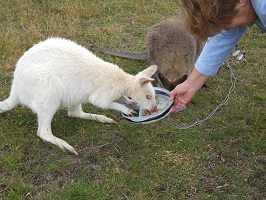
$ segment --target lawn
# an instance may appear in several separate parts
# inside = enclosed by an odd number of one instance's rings
[[[148,124],[133,124],[125,120],[118,111],[104,110],[90,105],[84,105],[84,111],[103,114],[118,121],[118,125],[107,124],[68,117],[65,109],[59,110],[53,118],[52,129],[55,135],[65,140],[77,150],[78,156],[63,151],[57,147],[41,140],[37,135],[37,117],[27,107],[19,106],[11,111],[0,115],[0,199],[12,200],[17,199],[126,199],[166,199],[266,199],[266,166],[265,105],[266,35],[261,33],[255,26],[250,28],[238,45],[239,50],[246,52],[246,61],[237,61],[230,57],[229,61],[236,79],[236,87],[226,105],[222,106],[213,117],[198,126],[182,130],[174,125],[187,126],[205,118],[225,99],[231,85],[230,71],[226,65],[222,67],[218,75],[210,78],[206,88],[201,89],[184,112],[172,113],[162,120]],[[143,1],[117,0],[102,1],[94,0],[78,0],[74,1],[64,0],[31,1],[27,0],[7,0],[0,3],[0,101],[8,97],[12,81],[12,75],[17,61],[29,47],[47,38],[56,36],[70,39],[90,49],[98,56],[107,61],[117,64],[127,72],[134,74],[149,66],[146,61],[129,60],[108,55],[93,50],[92,46],[138,51],[145,51],[145,34],[150,26],[174,15],[177,8],[176,1],[150,0]]]

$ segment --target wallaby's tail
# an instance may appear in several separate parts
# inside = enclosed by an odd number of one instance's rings
[[[18,104],[19,104],[19,100],[17,90],[16,92],[16,87],[14,83],[15,82],[13,82],[11,90],[10,95],[8,98],[1,102],[0,103],[0,113],[2,113],[8,111],[12,109]]]
[[[147,52],[129,52],[117,50],[108,49],[104,48],[100,48],[98,49],[104,53],[112,55],[121,57],[131,59],[142,60],[146,60],[148,59],[148,55]]]

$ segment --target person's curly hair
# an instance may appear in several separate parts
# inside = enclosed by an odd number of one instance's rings
[[[221,32],[221,31],[225,25],[228,25],[238,12],[235,7],[239,0],[177,0],[180,7],[179,13],[183,22],[188,31],[198,39],[201,40],[206,40],[208,37],[213,36]]]

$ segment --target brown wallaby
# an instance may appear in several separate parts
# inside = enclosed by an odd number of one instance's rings
[[[190,74],[198,57],[201,52],[203,47],[203,43],[197,40],[191,35],[186,31],[182,23],[176,18],[169,18],[151,27],[148,31],[146,37],[146,52],[129,52],[116,50],[112,50],[104,48],[100,49],[102,52],[113,55],[131,59],[146,60],[151,64],[155,64],[159,67],[156,72],[153,76],[157,85],[165,88],[171,91],[176,85],[181,83],[185,81]]]

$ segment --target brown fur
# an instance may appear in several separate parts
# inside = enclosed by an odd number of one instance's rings
[[[169,18],[151,27],[148,31],[146,38],[146,52],[130,52],[120,51],[105,49],[101,49],[102,52],[113,55],[131,59],[147,59],[150,64],[156,64],[158,67],[158,69],[154,76],[157,85],[165,88],[169,90],[174,89],[176,85],[181,83],[185,81],[190,74],[198,57],[201,52],[203,47],[203,43],[197,40],[191,35],[186,31],[182,23],[175,18]]]

